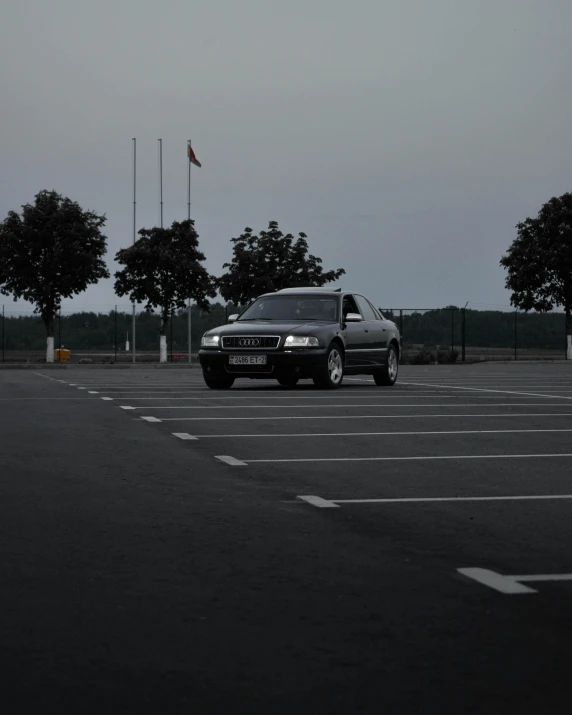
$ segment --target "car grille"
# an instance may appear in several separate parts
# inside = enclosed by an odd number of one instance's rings
[[[252,336],[247,335],[243,336],[223,336],[222,341],[222,348],[224,349],[257,350],[264,349],[277,349],[280,341],[280,336]]]

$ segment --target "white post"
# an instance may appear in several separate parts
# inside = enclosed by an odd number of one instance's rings
[[[47,343],[46,362],[49,363],[54,363],[54,337],[47,337]]]
[[[166,335],[161,335],[160,338],[160,363],[167,363],[167,339]]]
[[[189,366],[192,362],[191,353],[191,300],[189,297],[189,301],[187,317],[187,332],[188,334],[187,341],[189,345]]]
[[[567,360],[572,360],[572,335],[568,334],[567,337]]]

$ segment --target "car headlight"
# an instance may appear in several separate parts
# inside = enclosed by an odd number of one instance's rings
[[[284,346],[287,348],[290,347],[319,347],[319,342],[318,338],[314,337],[304,336],[295,336],[291,335],[286,338]]]
[[[218,347],[220,339],[218,335],[204,335],[201,340],[201,347]]]

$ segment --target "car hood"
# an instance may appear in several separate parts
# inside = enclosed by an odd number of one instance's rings
[[[334,321],[268,321],[256,320],[254,321],[242,321],[231,324],[217,327],[207,332],[210,334],[217,334],[222,336],[243,335],[272,335],[295,334],[311,335],[322,327],[335,325]]]

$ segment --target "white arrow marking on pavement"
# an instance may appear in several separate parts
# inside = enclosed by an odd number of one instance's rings
[[[512,595],[520,594],[537,593],[537,590],[524,585],[522,582],[562,581],[572,581],[572,574],[549,574],[527,575],[504,575],[488,569],[476,568],[461,568],[456,570],[461,574],[467,577],[491,588],[501,593]]]
[[[231,456],[223,455],[219,455],[214,457],[220,461],[232,466],[246,466],[246,463],[235,458]]]
[[[322,498],[318,496],[310,495],[304,495],[302,496],[297,496],[297,498],[319,508],[339,508],[339,505],[332,501],[327,500]]]

